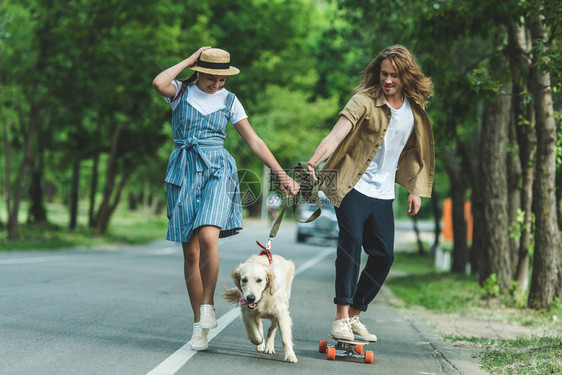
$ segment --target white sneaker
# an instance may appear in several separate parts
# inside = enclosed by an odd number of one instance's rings
[[[371,333],[367,330],[366,326],[359,321],[359,316],[357,315],[350,319],[350,322],[353,333],[355,337],[355,339],[360,340],[372,342],[376,342],[377,340],[377,336]]]
[[[345,340],[352,341],[354,340],[354,335],[351,328],[350,319],[344,319],[336,320],[332,322],[332,328],[329,334],[335,339]]]
[[[194,323],[191,341],[191,349],[198,351],[206,350],[208,347],[208,343],[207,336],[208,330],[202,328],[199,322]]]
[[[200,308],[200,323],[202,328],[209,329],[215,328],[218,326],[217,321],[215,315],[215,310],[213,305],[206,304],[202,304]]]

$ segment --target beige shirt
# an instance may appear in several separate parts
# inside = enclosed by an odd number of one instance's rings
[[[319,173],[323,181],[321,188],[334,206],[338,207],[345,196],[357,183],[371,162],[381,145],[388,127],[391,113],[382,94],[375,98],[359,92],[352,97],[340,114],[348,119],[352,125],[352,129],[336,149]],[[409,193],[424,197],[430,197],[432,188],[434,173],[434,145],[432,129],[426,112],[410,98],[410,103],[414,117],[414,128],[400,156],[396,176],[396,182],[405,187]]]

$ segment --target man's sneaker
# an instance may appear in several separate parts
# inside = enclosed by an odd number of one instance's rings
[[[359,316],[357,315],[350,319],[350,323],[352,331],[356,340],[360,340],[372,342],[377,342],[377,336],[369,332],[364,324],[359,321]]]
[[[217,321],[215,316],[214,307],[213,305],[203,304],[200,308],[200,323],[202,328],[206,329],[210,329],[215,328],[218,326]]]
[[[191,349],[198,351],[207,350],[208,346],[207,334],[208,330],[202,328],[199,322],[194,323],[192,336],[191,341]]]
[[[332,327],[330,332],[330,336],[335,339],[345,340],[352,341],[354,340],[354,335],[351,328],[350,319],[344,319],[336,320],[332,322]]]

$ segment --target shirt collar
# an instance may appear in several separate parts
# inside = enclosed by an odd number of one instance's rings
[[[375,106],[379,107],[384,106],[386,105],[386,101],[384,95],[381,93],[380,92],[378,96],[374,98],[375,104]]]

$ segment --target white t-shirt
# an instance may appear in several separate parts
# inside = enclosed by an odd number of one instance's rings
[[[224,88],[213,94],[206,93],[197,87],[196,83],[190,83],[187,89],[188,91],[187,102],[203,115],[207,115],[218,110],[225,108],[226,104],[226,101],[229,91]],[[245,111],[239,100],[235,96],[231,111],[231,119],[232,124],[235,124],[241,120],[247,118]],[[173,111],[179,103],[179,99],[172,102],[170,98],[166,98]],[[183,84],[177,80],[172,80],[176,88],[176,96]]]
[[[395,199],[395,193],[394,185],[396,172],[400,155],[414,127],[414,119],[412,110],[406,97],[402,106],[398,109],[394,109],[387,103],[391,110],[391,116],[388,128],[386,134],[380,147],[369,166],[354,188],[361,193],[373,198],[384,199]]]

